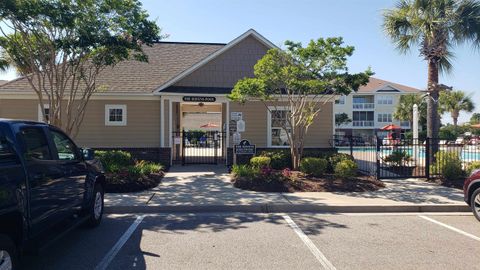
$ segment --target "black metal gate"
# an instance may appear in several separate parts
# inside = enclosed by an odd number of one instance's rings
[[[407,178],[424,178],[437,177],[442,175],[445,164],[452,161],[460,163],[463,169],[467,170],[470,165],[474,162],[480,162],[480,143],[478,139],[464,139],[455,141],[427,138],[423,140],[400,138],[402,139],[382,139],[375,137],[335,136],[332,145],[336,148],[338,153],[344,153],[352,156],[356,162],[361,172],[367,174],[374,176],[378,179]]]
[[[374,176],[378,179],[407,178],[421,178],[428,177],[429,173],[429,162],[426,158],[426,154],[429,150],[430,144],[421,143],[417,140],[409,139],[381,139],[374,136],[367,137],[353,136],[335,136],[334,141],[334,145],[339,153],[343,153],[351,155],[357,163],[359,169],[362,173]]]
[[[428,178],[429,172],[429,159],[426,158],[429,151],[430,144],[414,139],[377,139],[377,149],[376,153],[377,157],[377,178],[381,179],[390,178]]]
[[[177,132],[173,132],[172,137],[174,143],[173,154],[173,162],[180,163],[183,165],[188,164],[219,164],[225,162],[226,153],[225,142],[225,133],[217,131],[181,131]]]

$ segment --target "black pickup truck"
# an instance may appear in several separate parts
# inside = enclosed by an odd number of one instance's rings
[[[105,178],[101,168],[94,160],[92,150],[78,148],[68,136],[56,127],[43,123],[24,121],[0,119],[0,269],[15,269],[18,257],[23,251],[31,249],[36,251],[44,243],[60,234],[58,228],[69,228],[84,224],[94,227],[100,223],[103,213],[103,205]]]

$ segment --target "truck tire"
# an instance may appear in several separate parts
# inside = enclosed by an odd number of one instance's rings
[[[98,184],[96,184],[94,188],[94,190],[92,200],[87,210],[89,217],[86,223],[87,226],[92,228],[98,226],[101,222],[104,210],[104,190],[102,185]]]
[[[0,269],[4,270],[10,270],[17,269],[17,251],[14,242],[8,236],[0,234]]]

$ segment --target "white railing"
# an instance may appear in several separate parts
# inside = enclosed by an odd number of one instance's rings
[[[352,123],[354,127],[373,127],[374,125],[374,121],[353,121]]]
[[[373,110],[375,106],[375,104],[373,103],[353,103],[353,109],[360,110]]]

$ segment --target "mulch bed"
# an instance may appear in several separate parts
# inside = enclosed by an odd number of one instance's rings
[[[327,174],[322,177],[315,177],[306,175],[300,172],[292,172],[290,179],[279,177],[279,179],[271,179],[266,181],[264,178],[254,179],[236,178],[232,178],[233,185],[238,188],[246,190],[269,192],[356,192],[375,191],[385,187],[384,183],[370,176],[358,175],[357,177],[350,179],[343,179],[337,178],[331,174]]]
[[[464,179],[457,180],[451,181],[453,180],[445,180],[438,178],[433,178],[429,179],[425,179],[426,182],[433,183],[443,186],[457,189],[462,190],[463,190]]]
[[[139,177],[137,178],[132,178],[127,175],[117,174],[113,174],[109,173],[111,174],[106,174],[107,181],[106,182],[106,193],[121,193],[136,192],[145,190],[153,188],[159,185],[165,173],[156,173]]]

